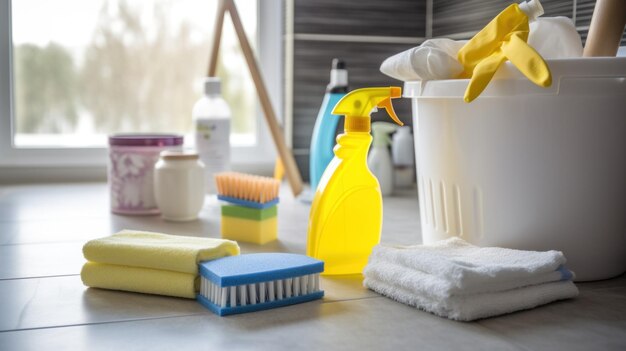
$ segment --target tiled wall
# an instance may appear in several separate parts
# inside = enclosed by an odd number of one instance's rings
[[[385,58],[419,44],[427,37],[450,37],[456,39],[465,39],[469,38],[512,1],[507,0],[367,0],[287,0],[287,6],[291,6],[293,35],[287,37],[293,41],[292,52],[287,53],[292,60],[293,78],[287,85],[293,97],[290,102],[293,116],[292,133],[292,143],[297,162],[304,179],[308,179],[309,169],[308,165],[310,140],[315,120],[323,98],[325,88],[328,83],[331,60],[337,56],[347,61],[351,89],[368,86],[402,85],[401,83],[380,73],[379,66]],[[584,41],[596,0],[542,0],[546,16],[565,16],[573,19]],[[409,125],[411,115],[409,101],[394,101],[397,113]],[[373,119],[385,118],[383,111]],[[624,38],[621,45],[626,45]]]
[[[333,0],[295,0],[294,21],[294,33],[321,34],[346,35],[375,36],[410,37],[423,36],[425,25],[425,14],[426,2],[413,0],[345,0],[341,1]]]
[[[380,63],[392,53],[401,51],[410,48],[414,44],[395,44],[340,42],[306,41],[296,40],[294,44],[294,59],[293,114],[294,118],[293,141],[293,147],[297,152],[297,160],[301,170],[308,176],[308,150],[314,123],[321,105],[326,86],[328,84],[331,61],[333,57],[340,57],[347,61],[349,73],[349,84],[351,89],[360,87],[397,85],[401,83],[385,76],[379,72]],[[410,122],[410,107],[408,101],[393,101],[398,114],[406,122]]]
[[[304,179],[308,181],[309,169],[309,148],[312,131],[329,79],[331,60],[336,57],[342,58],[347,62],[350,89],[371,86],[401,85],[401,82],[388,77],[379,72],[380,63],[387,57],[420,44],[425,35],[426,17],[426,1],[404,0],[314,0],[293,0],[293,80],[291,88],[293,95],[292,103],[293,121],[292,144],[298,165]],[[394,101],[396,112],[406,123],[410,123],[411,115],[409,101]],[[380,119],[385,112],[380,112],[381,117],[374,115],[374,119]]]
[[[433,36],[454,36],[468,38],[472,36],[475,32],[479,30],[504,8],[513,2],[509,0],[465,0],[461,1],[453,0],[433,0]],[[544,16],[564,16],[573,18],[574,0],[545,0],[541,2],[544,8]]]
[[[513,2],[509,0],[433,0],[433,36],[452,36],[456,38],[468,38],[481,28],[502,9]],[[584,42],[586,38],[596,0],[541,0],[545,12],[543,16],[564,16],[574,20],[576,26]],[[621,45],[626,45],[626,34],[622,40]]]

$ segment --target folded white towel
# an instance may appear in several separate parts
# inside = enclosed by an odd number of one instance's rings
[[[532,308],[558,300],[574,297],[578,295],[578,290],[572,281],[564,281],[534,285],[528,287],[488,293],[472,294],[453,296],[444,300],[440,300],[417,294],[398,286],[388,284],[367,276],[363,283],[369,288],[381,294],[408,305],[414,306],[442,317],[462,321],[471,321],[476,319],[485,318]]]
[[[392,247],[380,245],[374,248],[368,264],[364,271],[365,278],[364,285],[377,292],[399,301],[451,319],[467,321],[530,308],[556,300],[574,297],[579,292],[571,280],[574,274],[562,266],[566,260],[562,253],[557,251],[540,252],[516,250],[492,247],[482,248],[470,244],[459,238],[451,238],[429,245],[403,246]]]
[[[413,293],[422,295],[437,299],[445,299],[453,295],[472,294],[508,290],[527,286],[560,281],[569,280],[573,277],[573,273],[564,268],[549,272],[536,274],[536,275],[514,280],[499,280],[495,278],[491,281],[487,281],[481,284],[467,284],[461,289],[455,282],[440,276],[426,273],[422,271],[402,266],[394,263],[382,262],[370,263],[363,272],[366,277],[375,279],[384,283],[395,284],[405,287]]]
[[[564,255],[558,251],[548,251],[544,252],[516,250],[496,247],[478,247],[468,243],[458,237],[454,237],[428,245],[402,246],[389,246],[379,245],[375,247],[370,257],[370,264],[381,262],[392,263],[439,277],[447,281],[459,290],[482,288],[486,290],[494,290],[485,286],[511,283],[511,287],[528,285],[527,280],[533,281],[539,275],[554,272],[566,262]],[[565,279],[572,278],[565,275]]]

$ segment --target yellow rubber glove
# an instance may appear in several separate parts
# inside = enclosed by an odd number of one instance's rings
[[[529,31],[528,17],[517,4],[512,4],[505,9],[458,51],[458,60],[464,67],[464,71],[458,78],[470,78],[470,82],[463,97],[466,102],[471,102],[482,93],[502,63],[508,59],[528,78],[534,83],[543,87],[549,87],[552,81],[550,70],[541,56],[531,47],[527,43]]]

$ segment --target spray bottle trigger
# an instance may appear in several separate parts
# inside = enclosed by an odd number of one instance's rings
[[[394,122],[396,122],[398,125],[403,126],[404,124],[398,117],[396,114],[391,101],[392,96],[381,101],[377,104],[377,107],[381,107],[385,109]]]

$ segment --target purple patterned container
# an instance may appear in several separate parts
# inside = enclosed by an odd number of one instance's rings
[[[179,135],[155,134],[116,134],[109,137],[109,168],[108,177],[109,181],[111,212],[121,214],[146,215],[160,213],[153,194],[153,173],[154,165],[158,161],[160,152],[164,150],[182,150],[183,137]]]

